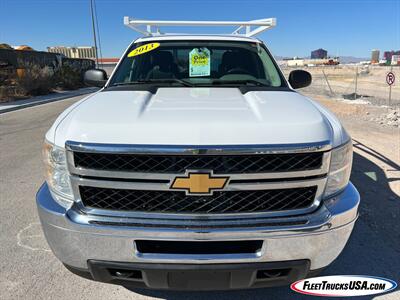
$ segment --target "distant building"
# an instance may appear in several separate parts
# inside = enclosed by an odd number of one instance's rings
[[[118,63],[119,62],[119,58],[99,58],[99,68],[104,69],[108,75],[111,75],[112,72]]]
[[[385,60],[389,63],[391,62],[393,54],[394,55],[400,55],[400,50],[396,51],[390,50],[392,51],[385,51],[383,54],[383,59]]]
[[[287,60],[287,66],[292,67],[300,66],[304,66],[304,59],[294,58],[290,60]]]
[[[308,66],[312,67],[313,66],[332,65],[338,65],[339,63],[339,59],[337,58],[314,59],[307,59],[293,58],[293,59],[285,61],[288,67]]]
[[[80,58],[95,59],[96,57],[96,52],[95,47],[70,47],[60,46],[57,46],[53,47],[47,47],[48,52],[62,54],[70,58]]]
[[[327,51],[321,48],[316,50],[315,50],[311,52],[311,59],[323,59],[327,58],[328,55]]]
[[[394,51],[393,50],[391,51],[385,51],[383,54],[383,56],[384,60],[389,61],[391,61],[391,57],[392,57]]]
[[[400,65],[400,55],[395,54],[393,55],[392,56],[391,61],[391,65]]]
[[[371,56],[371,61],[372,65],[374,63],[378,63],[379,61],[380,51],[376,49],[374,49],[373,51],[372,49]]]
[[[119,62],[119,58],[99,58],[98,61],[99,59],[99,64],[106,64],[104,65],[108,64],[115,65]]]

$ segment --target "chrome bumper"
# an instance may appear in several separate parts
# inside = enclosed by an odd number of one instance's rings
[[[325,200],[317,211],[311,214],[289,218],[284,218],[283,222],[273,226],[263,225],[249,227],[244,224],[239,226],[201,228],[197,227],[147,226],[141,226],[137,220],[131,220],[131,225],[124,219],[118,218],[113,225],[109,222],[109,218],[105,217],[103,223],[99,217],[93,220],[91,216],[78,213],[73,210],[67,211],[56,203],[51,196],[46,184],[41,187],[37,195],[37,204],[40,218],[45,235],[51,249],[58,259],[69,266],[81,269],[88,269],[87,260],[97,260],[113,262],[154,263],[182,263],[189,264],[226,263],[275,262],[309,259],[311,263],[310,270],[320,269],[330,264],[342,251],[351,233],[358,215],[359,195],[354,186],[350,183],[342,193],[328,200]],[[135,239],[164,240],[215,240],[264,240],[263,246],[260,252],[254,254],[232,255],[225,254],[195,256],[191,255],[157,254],[141,254],[135,248]],[[306,224],[299,224],[298,220],[306,220]]]

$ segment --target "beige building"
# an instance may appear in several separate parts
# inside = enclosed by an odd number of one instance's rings
[[[380,51],[376,49],[374,49],[373,51],[372,49],[371,56],[371,63],[378,63],[379,61]]]
[[[64,55],[70,58],[84,58],[95,59],[96,55],[96,52],[95,47],[70,47],[60,46],[57,46],[53,47],[47,47],[48,52],[53,53],[59,53]]]

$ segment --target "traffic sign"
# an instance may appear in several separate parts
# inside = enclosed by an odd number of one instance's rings
[[[395,74],[393,72],[389,72],[386,77],[386,81],[389,86],[393,85],[395,81]]]

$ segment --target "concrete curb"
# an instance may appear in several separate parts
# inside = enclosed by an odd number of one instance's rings
[[[47,95],[29,98],[30,99],[19,100],[12,102],[0,104],[0,114],[4,113],[18,110],[35,106],[45,104],[70,98],[95,92],[99,90],[99,88],[91,87],[86,88],[82,88],[77,90],[71,91],[62,92],[58,95],[55,93]]]

